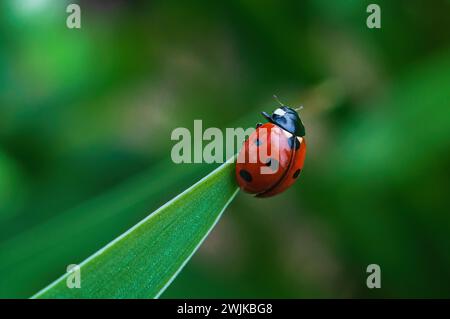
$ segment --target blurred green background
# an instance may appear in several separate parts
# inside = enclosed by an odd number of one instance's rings
[[[66,265],[80,262],[217,166],[205,164],[177,165],[170,162],[171,132],[175,127],[192,127],[194,119],[202,119],[204,127],[249,127],[262,120],[259,111],[272,111],[276,106],[271,94],[277,94],[287,105],[305,105],[302,115],[307,130],[308,152],[303,174],[293,187],[277,197],[261,200],[241,193],[191,261],[162,297],[273,297],[277,298],[334,297],[450,297],[450,218],[449,214],[450,138],[450,1],[375,1],[381,6],[381,30],[366,28],[366,6],[374,1],[351,0],[269,1],[127,1],[123,0],[79,1],[82,12],[82,30],[69,30],[66,26],[66,0],[4,0],[0,7],[0,298],[29,297],[65,272]],[[381,289],[366,288],[366,266],[373,263],[381,265]]]

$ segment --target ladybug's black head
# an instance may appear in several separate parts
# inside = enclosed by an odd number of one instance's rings
[[[297,112],[293,109],[289,107],[285,106],[278,107],[270,116],[267,112],[262,112],[262,115],[270,122],[282,128],[292,134],[301,137],[305,136],[305,129],[303,124]]]

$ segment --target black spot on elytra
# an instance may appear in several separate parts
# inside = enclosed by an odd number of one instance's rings
[[[288,143],[290,148],[293,149],[295,145],[295,149],[298,150],[300,146],[300,142],[296,136],[290,136],[292,137],[288,138]]]
[[[250,173],[246,170],[245,169],[241,169],[239,173],[242,178],[247,182],[251,182],[252,181],[252,177]]]
[[[296,179],[299,175],[301,171],[301,169],[297,169],[293,175],[293,178]]]
[[[262,145],[262,141],[261,140],[257,138],[255,141],[255,145],[258,146]]]
[[[279,164],[277,160],[272,158],[269,158],[267,162],[266,161],[265,166],[270,167],[273,171],[277,171],[278,170],[278,166]]]

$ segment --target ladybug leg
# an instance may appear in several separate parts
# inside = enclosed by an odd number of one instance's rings
[[[262,126],[262,123],[257,123],[256,126],[256,128],[260,128],[258,127]]]

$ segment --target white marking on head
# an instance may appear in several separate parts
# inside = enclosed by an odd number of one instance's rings
[[[275,110],[274,113],[275,114],[279,115],[280,116],[284,116],[286,113],[283,109],[279,108]]]

